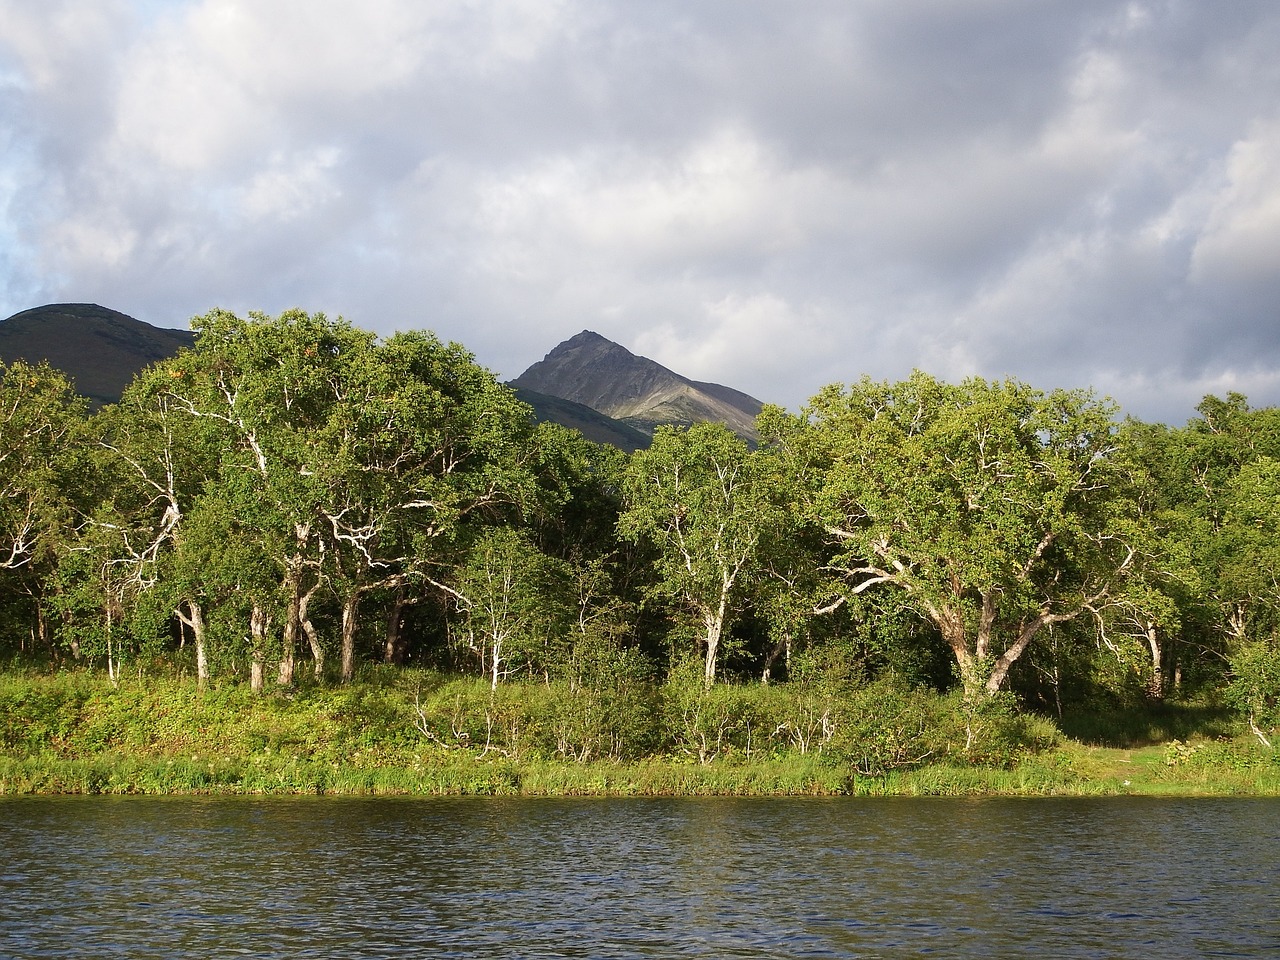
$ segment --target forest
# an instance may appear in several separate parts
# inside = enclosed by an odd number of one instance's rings
[[[649,448],[629,455],[542,422],[464,348],[422,331],[381,337],[322,314],[236,315],[218,310],[193,321],[195,347],[141,372],[118,403],[91,412],[60,372],[15,361],[0,369],[0,671],[98,671],[114,683],[166,676],[262,698],[349,687],[364,675],[417,677],[409,725],[432,744],[515,751],[520,740],[515,703],[554,713],[542,751],[579,759],[681,752],[700,761],[768,746],[840,756],[869,773],[942,753],[932,735],[971,755],[985,742],[1034,738],[1040,720],[1070,728],[1188,703],[1214,706],[1269,749],[1279,717],[1280,410],[1251,408],[1244,396],[1206,397],[1185,427],[1137,422],[1088,390],[1039,390],[1019,381],[945,383],[921,371],[898,383],[864,380],[823,388],[799,413],[766,406],[756,448],[714,423],[658,430]],[[445,695],[421,700],[423,676]]]

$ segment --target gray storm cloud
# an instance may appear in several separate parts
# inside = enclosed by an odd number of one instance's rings
[[[1257,406],[1280,401],[1280,11],[1270,2],[952,0],[948,2],[644,3],[529,0],[500,5],[329,0],[161,2],[0,0],[0,315],[54,300],[95,300],[158,325],[177,326],[210,309],[319,309],[381,332],[423,326],[463,343],[501,376],[514,376],[564,338],[588,327],[695,378],[717,380],[794,408],[828,382],[901,377],[917,366],[947,378],[1015,376],[1042,387],[1095,387],[1141,418],[1184,421],[1204,393],[1242,390]]]

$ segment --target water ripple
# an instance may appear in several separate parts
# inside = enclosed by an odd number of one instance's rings
[[[540,800],[377,800],[313,798],[20,798],[0,801],[0,958],[123,957],[379,958],[400,956],[640,959],[644,957],[815,958],[899,955],[1105,957],[1280,956],[1280,801]]]

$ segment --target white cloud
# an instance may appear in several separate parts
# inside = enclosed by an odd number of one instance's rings
[[[1203,284],[1231,284],[1280,283],[1280,118],[1254,123],[1247,137],[1234,144],[1227,158],[1226,182],[1218,192],[1192,256],[1192,279]]]
[[[1279,370],[1280,148],[1280,12],[1263,0],[1208,6],[1156,0],[771,5],[714,0],[701,4],[519,0],[498,8],[461,0],[417,5],[396,0],[0,1],[0,203],[5,204],[0,315],[56,299],[95,299],[155,323],[178,324],[213,307],[322,310],[380,330],[429,325],[511,377],[564,338],[589,327],[682,372],[795,405],[829,382],[904,376],[917,365],[947,377],[1015,375],[1042,386],[1100,386],[1138,414],[1182,420],[1203,390],[1236,383],[1261,392],[1255,402],[1280,402],[1273,371]]]
[[[717,129],[672,157],[655,157],[628,151],[593,151],[580,155],[552,157],[532,169],[492,182],[481,189],[481,215],[495,241],[554,256],[555,250],[538,244],[549,237],[588,256],[625,263],[638,272],[711,264],[725,258],[764,257],[812,243],[814,231],[830,231],[833,195],[840,187],[824,171],[781,168],[762,145],[741,130]]]
[[[732,294],[701,305],[704,325],[693,328],[666,322],[648,328],[637,336],[631,348],[693,379],[730,384],[769,402],[781,402],[770,386],[780,372],[790,373],[799,367],[813,367],[829,340],[825,332],[829,319],[817,304],[793,304],[771,292],[745,295]],[[802,398],[786,398],[798,403]]]
[[[341,190],[332,175],[341,155],[335,147],[324,147],[296,156],[287,157],[276,154],[269,159],[266,168],[256,172],[236,194],[237,219],[252,223],[261,221],[284,222],[304,217],[317,206],[340,196]]]

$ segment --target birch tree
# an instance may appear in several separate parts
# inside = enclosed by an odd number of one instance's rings
[[[40,602],[53,561],[70,521],[72,476],[77,472],[70,461],[80,442],[79,430],[85,415],[85,402],[75,396],[67,377],[45,365],[35,366],[19,361],[6,366],[0,362],[0,597],[22,608],[20,619],[26,621],[28,635],[50,644]]]
[[[568,579],[566,565],[540,552],[524,534],[506,525],[486,529],[471,546],[467,558],[453,574],[448,592],[458,615],[455,632],[459,645],[476,659],[494,690],[502,679],[522,668],[537,666],[540,655],[568,631],[569,607],[565,600]]]
[[[351,680],[357,616],[363,597],[377,590],[394,591],[394,605],[406,602],[405,585],[440,585],[465,547],[469,529],[498,520],[517,520],[537,495],[527,442],[532,432],[529,410],[463,349],[422,331],[396,334],[349,371],[345,395],[334,405],[322,436],[329,460],[318,469],[326,485],[320,512],[332,549],[336,586],[342,599],[342,679]],[[399,616],[393,612],[388,629],[394,630]],[[393,656],[397,641],[387,640]]]
[[[1123,534],[1123,502],[1107,471],[1115,427],[1112,407],[1083,392],[1056,391],[1046,394],[1015,381],[991,383],[976,378],[954,387],[919,372],[897,384],[862,381],[847,389],[835,385],[819,393],[796,419],[774,416],[774,439],[811,483],[810,511],[826,532],[830,551],[826,566],[834,587],[828,609],[868,590],[882,587],[903,590],[916,612],[934,625],[953,655],[967,695],[992,695],[1002,687],[1010,668],[1044,628],[1079,617],[1105,606],[1134,560],[1134,547]]]
[[[752,451],[723,425],[703,423],[687,429],[659,428],[650,447],[633,455],[623,481],[624,507],[617,526],[621,535],[635,541],[646,540],[656,548],[659,591],[688,610],[700,626],[704,685],[710,688],[715,682],[723,636],[743,607],[748,578],[758,569],[765,545],[779,527],[781,511],[763,454]]]
[[[323,583],[337,594],[341,610],[340,641],[343,681],[352,679],[361,602],[372,592],[431,582],[448,569],[454,555],[440,546],[457,540],[466,525],[519,515],[536,491],[525,441],[532,428],[528,409],[460,347],[423,332],[398,334],[385,342],[343,321],[291,310],[275,318],[253,313],[247,319],[218,310],[194,321],[198,340],[182,366],[173,368],[167,394],[177,409],[222,438],[216,477],[204,491],[235,505],[255,522],[226,525],[227,534],[253,541],[242,549],[269,559],[275,570],[277,610],[269,616],[266,591],[254,589],[263,601],[251,611],[252,649],[263,653],[269,633],[279,654],[278,682],[292,683],[296,646],[305,635],[319,669],[324,649],[306,611]]]
[[[202,685],[210,679],[210,660],[200,595],[175,588],[184,582],[171,576],[170,565],[194,501],[220,469],[224,440],[204,422],[192,420],[171,391],[172,384],[185,376],[191,362],[185,354],[143,370],[127,388],[119,404],[105,408],[90,422],[90,442],[101,477],[95,513],[82,515],[76,529],[77,549],[100,553],[99,568],[105,572],[109,568],[121,591],[131,604],[152,608],[153,615],[176,616],[189,632],[195,650],[197,679]]]

